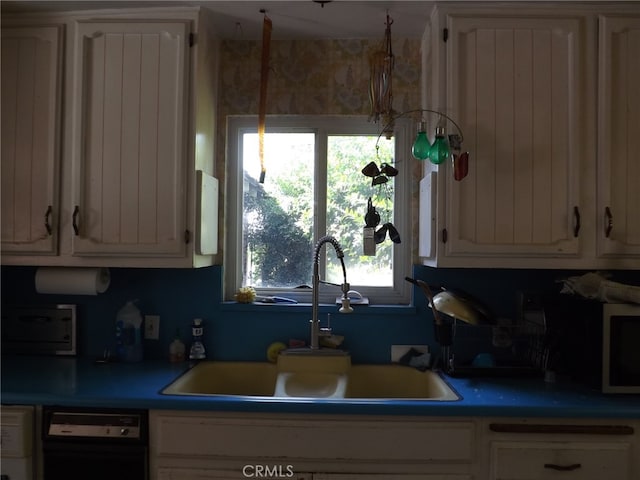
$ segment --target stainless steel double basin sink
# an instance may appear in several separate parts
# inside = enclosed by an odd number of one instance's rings
[[[223,395],[242,396],[257,396],[289,398],[343,399],[407,399],[427,401],[452,401],[460,399],[455,391],[435,372],[418,370],[407,366],[396,365],[352,364],[349,356],[328,356],[316,355],[302,356],[281,354],[276,364],[265,362],[202,361],[176,379],[161,392],[167,395],[219,396]]]

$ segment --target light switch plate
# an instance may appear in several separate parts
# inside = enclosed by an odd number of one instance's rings
[[[145,339],[155,340],[159,340],[159,325],[160,317],[157,315],[145,315],[144,320]]]
[[[401,358],[412,348],[421,353],[428,353],[430,350],[428,345],[391,345],[391,363],[398,363]]]

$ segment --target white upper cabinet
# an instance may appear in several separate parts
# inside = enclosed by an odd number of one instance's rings
[[[599,49],[598,162],[598,206],[597,210],[598,228],[598,254],[604,257],[634,257],[640,260],[640,27],[640,12],[636,14],[622,16],[604,15],[600,17],[599,32],[600,38]]]
[[[60,149],[60,78],[62,29],[58,26],[30,26],[7,28],[2,27],[1,71],[2,75],[1,104],[2,126],[1,131],[2,247],[3,253],[29,253],[43,255],[55,254],[57,250],[59,204],[57,187]]]
[[[448,233],[447,252],[453,255],[475,254],[528,255],[574,255],[578,253],[579,178],[582,156],[580,140],[580,109],[585,100],[581,80],[584,76],[581,20],[569,18],[492,18],[453,16],[448,18],[450,38],[447,43],[447,101],[452,117],[458,119],[465,135],[464,148],[473,153],[468,177],[459,182],[447,175]]]
[[[76,65],[74,81],[77,98],[74,129],[77,134],[72,153],[76,162],[73,196],[74,214],[73,254],[91,254],[184,255],[187,207],[185,183],[187,171],[187,103],[189,55],[189,25],[183,22],[164,23],[160,22],[79,22],[76,37]]]
[[[3,264],[147,267],[187,267],[212,265],[217,249],[217,193],[217,182],[213,177],[214,157],[217,42],[213,36],[205,14],[199,8],[163,8],[49,14],[65,31],[65,65],[53,65],[52,78],[61,78],[64,93],[60,168],[54,168],[56,155],[37,156],[38,165],[19,167],[8,161],[11,146],[8,142],[5,156],[5,138],[22,138],[2,126],[3,196]],[[18,108],[5,104],[5,94],[16,81],[5,88],[5,27],[3,23],[3,121],[6,110],[25,111],[22,122],[34,137],[40,129],[27,116],[35,106],[18,97]],[[5,171],[20,181],[31,182],[31,190],[46,198],[23,199],[25,193],[15,194],[5,208],[5,182]],[[50,245],[47,257],[34,249],[16,250],[7,240],[26,241],[24,222],[29,222],[30,235],[44,238]],[[53,213],[46,217],[55,227],[51,236],[43,235],[46,210],[53,205]],[[19,208],[29,210],[11,225],[4,208],[17,219]],[[20,49],[19,60],[6,59],[21,65],[30,59]],[[22,24],[41,21],[18,16],[13,21]]]
[[[449,164],[425,167],[426,178],[421,185],[421,254],[426,265],[457,267],[551,268],[637,268],[640,264],[640,191],[640,168],[632,154],[640,147],[640,94],[630,86],[640,84],[640,38],[636,19],[603,17],[598,53],[598,12],[592,8],[566,7],[504,9],[450,6],[435,9],[424,43],[425,50],[423,72],[425,107],[445,112],[459,124],[464,134],[463,149],[470,152],[468,176],[456,182]],[[604,236],[605,210],[612,213],[614,226],[608,239]],[[598,107],[598,87],[601,95]]]

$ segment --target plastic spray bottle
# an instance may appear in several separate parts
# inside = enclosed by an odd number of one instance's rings
[[[118,312],[116,318],[116,352],[118,359],[124,362],[138,362],[142,361],[143,355],[142,334],[141,329],[142,321],[142,317],[139,309],[134,305],[134,301],[128,301]]]
[[[197,318],[193,320],[192,330],[192,334],[193,338],[190,350],[189,358],[192,360],[198,360],[205,359],[206,355],[205,348],[202,342],[203,333],[202,320],[203,319]]]

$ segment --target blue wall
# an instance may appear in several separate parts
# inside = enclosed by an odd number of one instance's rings
[[[114,323],[117,311],[128,300],[137,299],[141,313],[160,315],[160,340],[145,342],[145,357],[155,359],[166,358],[169,345],[179,327],[183,339],[188,346],[189,324],[193,318],[202,317],[205,323],[205,344],[209,358],[223,360],[264,360],[267,345],[276,340],[287,341],[291,338],[308,339],[309,306],[238,305],[221,303],[222,268],[218,266],[199,269],[111,269],[111,285],[106,293],[95,296],[44,295],[36,293],[34,285],[35,267],[8,267],[2,266],[2,304],[26,304],[71,303],[78,305],[81,355],[99,357],[106,348],[112,348]],[[344,346],[350,351],[355,362],[387,363],[391,344],[434,344],[431,313],[422,294],[418,290],[413,307],[357,307],[353,315],[338,315],[334,306],[323,306],[320,311],[322,320],[331,312],[333,331],[346,337]],[[548,270],[474,269],[436,269],[415,265],[413,275],[432,284],[462,289],[482,300],[500,317],[516,318],[516,292],[522,290],[549,292],[558,290],[557,280],[585,272]],[[615,271],[613,280],[640,285],[640,271]]]

